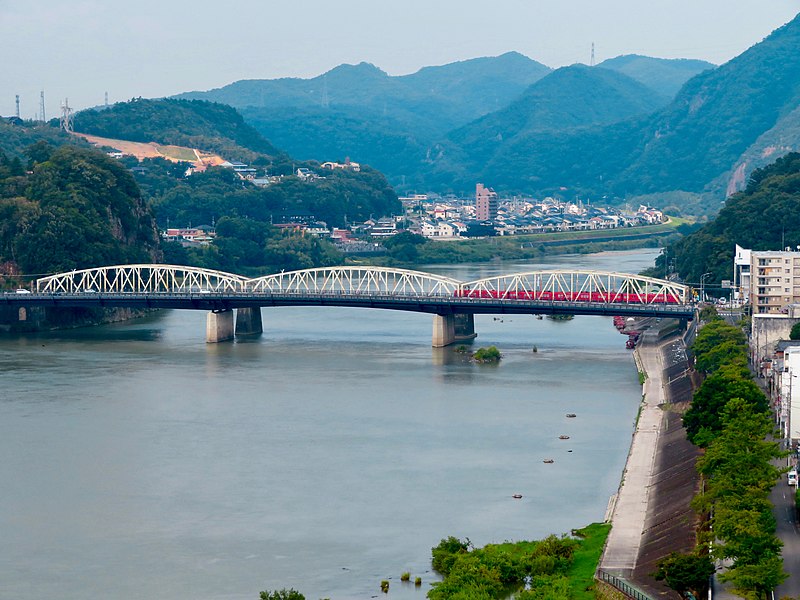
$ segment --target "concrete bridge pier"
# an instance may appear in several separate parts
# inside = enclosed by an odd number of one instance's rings
[[[234,337],[234,324],[233,311],[229,309],[218,311],[212,311],[208,313],[207,318],[206,339],[207,343],[216,343],[233,339]]]
[[[455,341],[459,342],[464,341],[468,341],[476,338],[477,334],[475,331],[474,318],[474,314],[470,313],[454,313],[455,333]]]
[[[263,333],[262,316],[260,307],[250,307],[246,308],[240,308],[236,310],[235,329],[235,336],[248,336],[257,335]]]
[[[455,319],[452,313],[447,315],[433,315],[433,326],[432,347],[444,347],[455,343]]]

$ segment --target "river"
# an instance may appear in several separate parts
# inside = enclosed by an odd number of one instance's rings
[[[617,491],[641,395],[634,363],[609,317],[578,317],[566,323],[527,316],[476,316],[477,346],[497,345],[505,356],[499,365],[475,365],[451,348],[432,349],[430,315],[364,309],[264,308],[264,334],[257,339],[212,345],[205,344],[205,312],[169,311],[129,323],[0,340],[0,599],[257,599],[260,590],[295,587],[309,598],[358,599],[378,596],[380,580],[391,579],[389,597],[423,599],[431,581],[430,548],[452,534],[476,543],[537,538],[602,520],[610,494]],[[434,271],[463,279],[537,268],[583,268],[636,272],[653,263],[657,248],[590,255],[548,257],[537,261],[430,267]],[[398,581],[404,570],[424,579],[421,589]]]

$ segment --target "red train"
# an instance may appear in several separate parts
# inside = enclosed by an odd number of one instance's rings
[[[477,290],[456,290],[455,295],[464,298],[522,300],[587,302],[600,303],[608,303],[663,304],[682,304],[680,297],[674,294],[664,293],[651,293],[645,294],[606,292],[599,291],[593,292],[558,292],[529,290],[517,291]]]

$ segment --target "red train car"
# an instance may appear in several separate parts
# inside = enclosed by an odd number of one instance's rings
[[[682,304],[681,300],[677,295],[668,293],[650,293],[644,294],[608,292],[597,291],[593,292],[574,292],[531,290],[512,291],[484,290],[474,290],[465,289],[454,292],[457,297],[484,299],[526,300],[552,301],[563,302],[619,303],[624,304]]]

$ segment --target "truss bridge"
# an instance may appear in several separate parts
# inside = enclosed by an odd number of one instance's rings
[[[621,273],[580,270],[557,270],[516,273],[469,281],[463,281],[420,271],[379,267],[333,267],[283,272],[252,278],[225,272],[184,266],[153,264],[137,264],[101,267],[60,273],[37,279],[30,290],[3,293],[1,303],[22,308],[34,306],[158,308],[208,310],[207,341],[213,342],[262,331],[260,308],[282,306],[332,306],[415,311],[434,315],[433,346],[451,345],[458,337],[474,337],[474,314],[553,314],[649,316],[693,319],[692,289],[674,282]],[[234,327],[233,310],[237,313]]]

